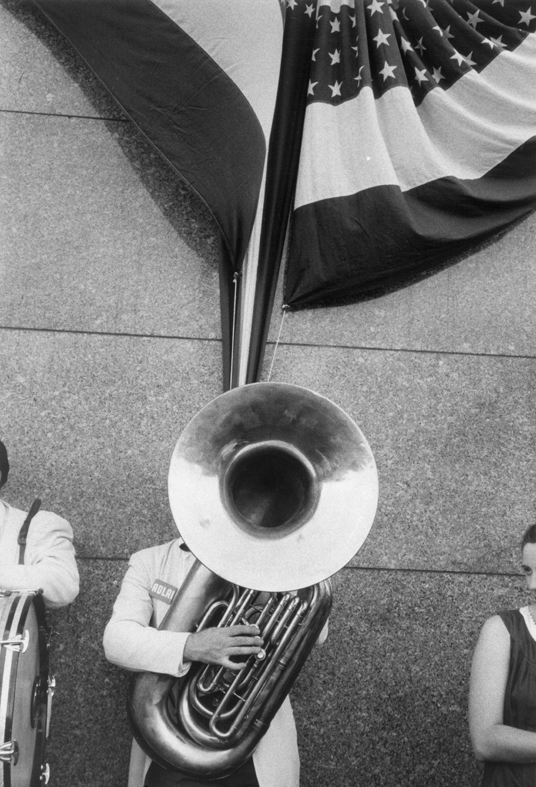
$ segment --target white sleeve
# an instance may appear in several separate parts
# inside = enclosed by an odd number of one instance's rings
[[[150,626],[153,613],[153,605],[149,590],[153,582],[148,569],[140,553],[132,555],[118,596],[114,604],[112,616],[105,629],[103,642],[106,658],[117,666],[134,671],[147,671],[178,676],[186,673],[190,662],[183,663],[183,651],[189,632],[180,633],[157,629]]]
[[[79,593],[79,576],[75,558],[72,528],[66,520],[50,512],[41,511],[30,522],[24,565],[11,565],[0,563],[0,587],[8,589],[42,589],[45,603],[49,607],[56,608],[71,603]]]

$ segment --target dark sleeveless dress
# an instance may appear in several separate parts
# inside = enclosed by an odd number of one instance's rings
[[[507,725],[536,733],[536,642],[529,633],[525,620],[518,609],[499,613],[511,637],[511,648],[509,670],[504,701],[503,722]],[[519,764],[504,762],[486,762],[481,787],[536,787],[536,763]]]

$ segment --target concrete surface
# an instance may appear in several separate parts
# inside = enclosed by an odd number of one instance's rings
[[[72,330],[207,337],[220,336],[216,246],[211,225],[182,185],[166,171],[160,160],[129,124],[74,117],[5,113],[0,118],[3,158],[0,210],[4,216],[0,238],[4,285],[0,294],[2,325]],[[135,154],[134,162],[122,152],[126,148]],[[190,238],[184,239],[183,229],[189,224]]]
[[[81,595],[71,607],[54,613],[52,660],[59,686],[53,709],[50,754],[53,787],[124,787],[130,736],[125,711],[127,676],[105,662],[100,642],[130,552],[176,536],[167,500],[167,474],[172,447],[189,419],[222,389],[216,233],[204,207],[169,172],[63,40],[27,2],[0,0],[0,435],[8,445],[12,469],[5,499],[24,509],[39,494],[44,507],[63,515],[73,523],[82,577]],[[357,420],[372,446],[380,474],[380,510],[365,546],[335,579],[335,605],[328,642],[310,657],[293,692],[302,754],[302,787],[428,787],[477,786],[479,773],[470,750],[466,721],[467,684],[472,650],[481,621],[497,609],[524,603],[518,564],[518,540],[525,526],[535,519],[534,315],[536,219],[532,216],[487,250],[413,287],[361,305],[290,314],[285,318],[271,379],[307,386],[333,399]],[[273,342],[281,322],[277,308],[270,327]],[[263,380],[267,378],[275,345],[268,346]]]
[[[481,773],[470,748],[466,718],[466,706],[471,656],[481,622],[496,611],[527,603],[517,579],[430,571],[412,572],[343,569],[335,580],[336,600],[330,622],[329,644],[314,650],[293,692],[304,766],[302,786],[331,785],[388,787],[407,785],[457,785],[477,787]]]

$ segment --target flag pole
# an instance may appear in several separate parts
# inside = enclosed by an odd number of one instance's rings
[[[314,14],[307,15],[304,4],[300,4],[299,13],[289,6],[286,13],[278,89],[267,159],[263,176],[257,212],[248,250],[245,257],[239,289],[238,319],[233,342],[233,367],[231,371],[230,388],[258,381],[262,373],[262,366],[286,234],[296,183],[307,96],[307,91],[316,20]]]

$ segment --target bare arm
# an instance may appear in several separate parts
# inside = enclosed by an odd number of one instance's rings
[[[475,755],[479,760],[502,761],[522,763],[536,762],[536,733],[522,730],[503,724],[503,708],[510,656],[510,636],[500,616],[494,616],[486,621],[481,631],[475,650],[472,664],[469,699],[469,724],[472,743]]]

